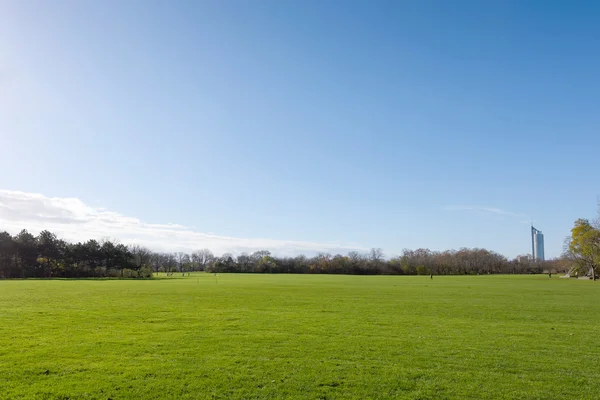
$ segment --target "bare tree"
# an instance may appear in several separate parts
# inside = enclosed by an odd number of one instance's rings
[[[384,254],[382,249],[380,248],[372,248],[370,251],[370,260],[377,263],[382,262],[384,259]]]
[[[164,260],[163,255],[163,254],[156,252],[152,252],[149,257],[149,263],[154,273],[158,274],[163,266],[164,265],[163,260]]]
[[[238,256],[237,257],[237,263],[242,273],[249,272],[251,269],[253,262],[252,258],[246,253],[243,253]]]
[[[128,248],[133,257],[133,263],[138,274],[139,275],[142,268],[147,265],[150,265],[150,261],[152,252],[148,249],[139,245],[132,245],[128,247]]]
[[[204,248],[205,249],[198,250],[192,253],[192,262],[196,265],[199,270],[204,271],[206,270],[206,268],[215,258],[212,252],[208,249]]]
[[[177,253],[176,254],[176,258],[179,269],[179,273],[180,271],[184,277],[185,273],[189,268],[190,258],[188,254],[183,252],[179,252]]]
[[[598,197],[597,200],[597,217],[593,222],[593,224],[594,228],[600,230],[600,197]]]

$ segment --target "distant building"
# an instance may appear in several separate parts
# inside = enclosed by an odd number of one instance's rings
[[[532,252],[532,257],[534,261],[545,261],[544,250],[544,239],[542,231],[538,230],[531,225],[531,230]]]

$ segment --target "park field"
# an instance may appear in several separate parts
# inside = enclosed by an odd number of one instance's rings
[[[446,399],[597,399],[600,394],[600,283],[538,276],[437,276],[433,278],[409,276],[259,275],[200,275],[164,277],[151,280],[44,280],[0,281],[0,399]]]

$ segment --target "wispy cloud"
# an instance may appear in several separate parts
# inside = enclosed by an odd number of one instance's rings
[[[5,190],[0,190],[0,230],[6,230],[14,234],[24,228],[34,233],[47,229],[56,233],[59,237],[73,241],[81,241],[93,238],[99,239],[105,237],[116,238],[125,244],[140,244],[157,251],[189,251],[201,248],[208,248],[217,254],[249,252],[266,249],[278,255],[313,254],[317,252],[344,253],[353,250],[365,251],[363,247],[336,243],[319,243],[261,238],[238,238],[198,232],[182,225],[149,223],[98,207],[91,206],[76,198],[47,197],[39,194]]]
[[[449,206],[444,208],[447,210],[456,211],[468,211],[479,212],[497,215],[521,218],[527,218],[528,216],[522,213],[518,213],[494,207],[480,206]]]

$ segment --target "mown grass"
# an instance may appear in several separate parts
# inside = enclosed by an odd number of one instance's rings
[[[130,280],[0,281],[0,399],[291,399],[359,399],[382,398],[431,399],[597,399],[600,392],[600,330],[600,283],[532,276],[401,277],[262,275],[220,275],[217,284],[213,275],[201,274],[188,277],[140,281]]]

